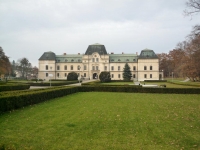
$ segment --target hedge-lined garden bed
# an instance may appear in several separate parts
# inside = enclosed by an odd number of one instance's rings
[[[0,113],[11,110],[20,108],[25,106],[30,105],[36,104],[45,101],[50,100],[54,98],[61,97],[70,94],[78,92],[94,92],[92,91],[99,92],[120,92],[141,93],[155,93],[182,94],[200,94],[200,89],[198,88],[143,88],[140,86],[89,86],[78,86],[76,87],[60,87],[44,89],[30,90],[19,91],[9,92],[1,92],[0,95]]]
[[[74,81],[70,81],[56,82],[51,82],[51,86],[57,86],[66,85],[78,83],[80,82],[77,80]],[[30,83],[26,83],[29,84],[31,86],[50,86],[50,82],[28,82]]]
[[[192,83],[190,82],[178,82],[166,81],[172,84],[181,85],[185,86],[189,86],[200,87],[200,84],[193,84],[197,82]]]
[[[24,107],[25,106],[31,105],[39,103],[55,98],[65,96],[69,94],[75,93],[78,92],[78,88],[74,87],[60,87],[58,88],[52,88],[36,90],[28,90],[16,92],[2,92],[0,96],[0,113]]]
[[[4,84],[0,84],[0,92],[4,91],[8,91],[21,90],[29,89],[30,87],[30,85],[28,84],[19,84],[11,83],[8,83]]]

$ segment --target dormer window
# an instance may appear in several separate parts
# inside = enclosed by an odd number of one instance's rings
[[[119,58],[118,61],[121,61]]]
[[[74,59],[72,59],[71,62],[74,62]]]
[[[126,61],[129,61],[129,59],[126,59]]]
[[[66,60],[65,58],[65,62],[68,62],[67,58]]]
[[[79,60],[78,58],[78,62],[81,62],[80,58]]]

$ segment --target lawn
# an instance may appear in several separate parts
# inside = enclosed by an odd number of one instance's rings
[[[0,116],[0,145],[6,144],[4,146],[19,149],[29,149],[34,150],[43,149],[47,150],[55,149],[68,150],[72,149],[83,150],[105,150],[110,149],[117,150],[150,149],[162,149],[166,150],[185,149],[200,149],[200,95],[168,94],[117,93],[86,92],[84,93],[77,93],[64,97],[55,99],[47,102],[6,113]]]
[[[159,86],[165,84],[167,88],[198,88],[197,86],[193,86],[193,83],[190,83],[191,86],[183,85],[173,84],[169,82],[140,82],[141,84],[150,85],[157,85]],[[132,85],[135,83],[131,82],[109,82],[107,83],[100,83],[98,84],[107,85],[128,85],[132,84]],[[187,84],[190,82],[179,82],[182,84]],[[199,82],[199,87],[200,87],[200,83]],[[198,84],[198,83],[194,83],[197,84]]]

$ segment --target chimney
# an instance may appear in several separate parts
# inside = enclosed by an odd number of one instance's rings
[[[136,52],[136,55],[138,55],[138,52]]]
[[[63,55],[66,55],[66,53],[63,53]]]
[[[80,55],[80,53],[77,54]]]
[[[121,53],[124,54],[124,52]]]
[[[114,54],[112,51],[111,54]]]

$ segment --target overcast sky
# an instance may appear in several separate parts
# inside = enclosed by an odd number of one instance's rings
[[[185,4],[187,0],[0,0],[0,44],[7,56],[9,56],[11,61],[26,57],[34,66],[38,66],[38,60],[43,53],[47,51],[52,51],[59,55],[65,53],[70,54],[85,53],[85,52],[89,44],[99,43],[105,45],[108,53],[114,52],[115,54],[124,52],[125,53],[140,53],[141,50],[146,48],[153,49],[157,53],[167,53],[174,48],[175,48],[177,43],[183,41],[190,32],[193,26],[199,23],[200,19],[200,15],[191,17],[184,17],[183,12],[186,8]]]

